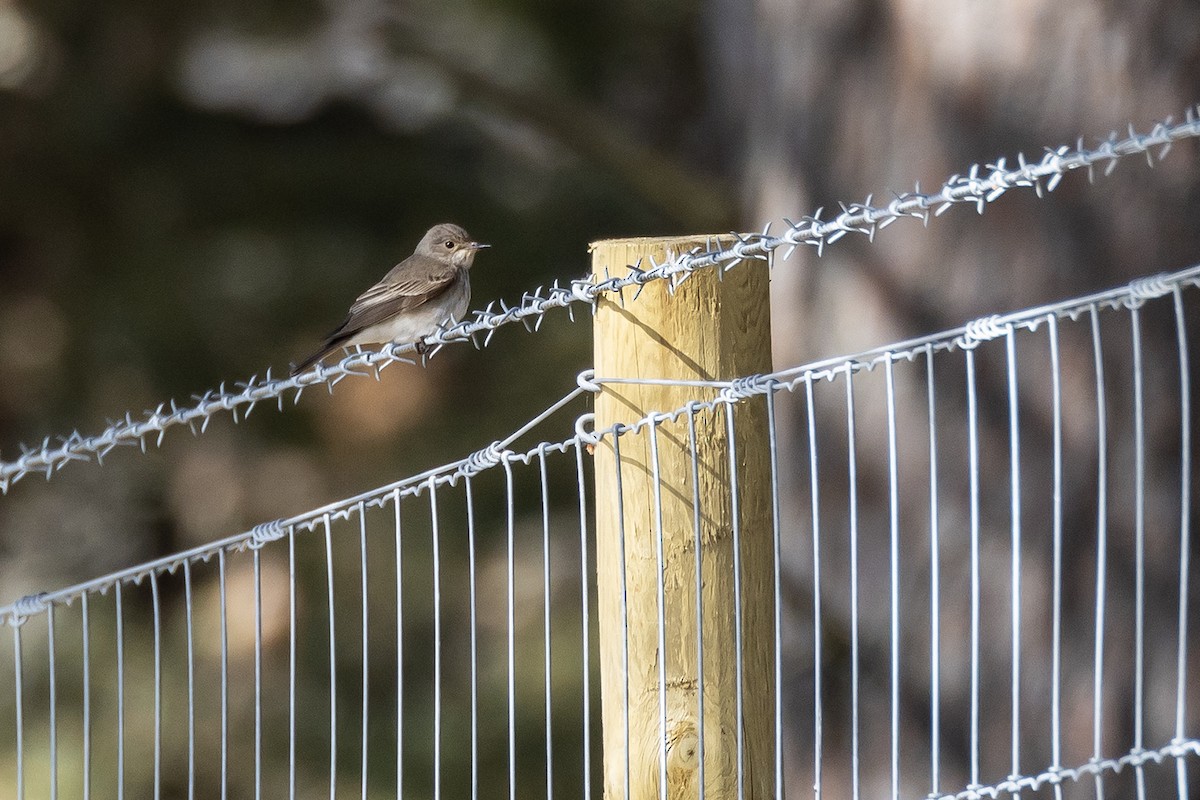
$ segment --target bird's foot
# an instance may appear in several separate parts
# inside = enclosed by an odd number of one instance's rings
[[[413,342],[414,348],[422,366],[427,366],[428,361],[433,349],[422,337]]]

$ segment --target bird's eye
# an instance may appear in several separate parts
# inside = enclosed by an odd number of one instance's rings
[[[453,249],[455,245],[453,241],[449,240],[447,240],[444,244],[444,246],[448,249]]]

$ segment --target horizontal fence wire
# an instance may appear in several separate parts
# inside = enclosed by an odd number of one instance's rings
[[[857,354],[729,381],[665,381],[695,388],[692,402],[598,431],[585,413],[571,438],[512,451],[516,437],[585,395],[631,379],[582,374],[577,388],[517,433],[461,460],[205,546],[0,608],[12,634],[11,657],[0,659],[0,746],[13,755],[0,770],[16,798],[74,796],[537,796],[661,797],[694,771],[705,777],[686,794],[860,796],[971,798],[1048,791],[1055,796],[1193,797],[1187,766],[1199,755],[1191,553],[1192,420],[1189,345],[1200,300],[1200,266],[1080,298],[1006,314]],[[603,447],[615,456],[620,559],[618,614],[602,601],[592,556],[600,545],[592,486]],[[615,741],[600,726],[599,663],[625,664]],[[728,640],[706,636],[683,648],[679,631],[719,612],[712,598],[731,600],[736,611]],[[689,511],[691,551],[664,548],[664,509],[680,502]],[[750,479],[752,411],[763,420],[770,485]],[[650,565],[649,616],[636,612],[630,582]],[[646,643],[665,656],[646,674],[630,668],[631,649]],[[733,706],[694,688],[720,679],[737,674]],[[734,732],[732,769],[718,769],[725,754],[713,726]],[[730,573],[713,574],[709,548],[730,548]],[[651,510],[634,514],[625,505],[648,480]],[[649,747],[633,746],[646,732],[631,709],[649,703]],[[701,456],[714,441],[728,444],[727,458],[715,466]],[[702,508],[701,488],[715,479],[725,497]],[[713,535],[716,513],[730,513],[730,532]],[[698,720],[699,736],[676,736],[682,721]],[[742,598],[764,590],[762,607]]]
[[[918,184],[911,192],[897,193],[887,205],[874,205],[870,196],[862,203],[841,204],[841,212],[823,221],[821,209],[797,222],[784,219],[785,230],[778,236],[765,232],[741,237],[731,247],[711,246],[685,253],[675,253],[663,263],[637,264],[626,276],[578,279],[525,293],[515,306],[499,301],[473,312],[473,318],[444,328],[423,340],[432,353],[444,345],[469,341],[486,346],[495,330],[518,321],[533,332],[551,309],[593,306],[605,294],[642,286],[653,281],[668,280],[673,287],[697,270],[717,267],[726,271],[749,259],[762,259],[779,250],[785,259],[798,245],[812,245],[818,254],[851,232],[870,236],[905,216],[928,222],[955,204],[972,204],[980,211],[1012,189],[1032,189],[1039,197],[1053,190],[1067,173],[1082,169],[1091,177],[1099,165],[1106,176],[1125,156],[1144,155],[1150,167],[1165,157],[1175,142],[1200,136],[1200,116],[1195,108],[1188,108],[1183,121],[1165,120],[1138,134],[1131,125],[1126,138],[1114,134],[1090,148],[1081,140],[1073,147],[1047,148],[1039,159],[1029,161],[1021,154],[1012,168],[1004,157],[984,166],[974,165],[963,175],[952,176],[933,192],[923,192]],[[100,461],[116,447],[135,446],[145,451],[150,441],[159,446],[167,429],[185,424],[194,434],[205,430],[212,415],[229,412],[236,423],[261,402],[276,401],[281,411],[286,392],[297,403],[306,387],[331,386],[349,376],[376,376],[390,364],[422,358],[416,345],[390,343],[377,351],[357,352],[330,366],[318,364],[311,370],[289,378],[255,377],[193,396],[191,403],[179,404],[174,399],[136,416],[130,411],[99,434],[85,435],[77,431],[57,437],[47,437],[37,446],[20,445],[20,456],[0,462],[0,494],[29,474],[43,474],[47,479],[72,461]]]

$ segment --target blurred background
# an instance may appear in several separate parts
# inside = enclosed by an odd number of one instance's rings
[[[493,247],[475,262],[472,307],[588,272],[587,243],[604,237],[756,230],[768,222],[939,182],[975,164],[1102,136],[1131,122],[1142,130],[1200,100],[1200,5],[1182,0],[1144,2],[904,0],[556,0],[450,0],[443,2],[207,0],[181,4],[128,0],[0,0],[0,454],[74,427],[91,434],[111,419],[299,361],[339,321],[352,299],[406,254],[430,224],[453,220]],[[347,379],[331,394],[313,391],[283,414],[262,406],[239,426],[218,416],[201,438],[174,431],[146,457],[118,450],[101,469],[73,464],[48,484],[30,476],[0,500],[0,597],[4,602],[229,535],[463,456],[506,434],[565,392],[591,360],[590,324],[557,313],[534,338],[515,325],[498,332],[485,352],[449,347],[424,369],[394,365],[380,382]],[[1200,163],[1195,142],[1184,142],[1154,171],[1135,158],[1095,185],[1073,175],[1047,201],[1014,191],[980,217],[960,207],[928,225],[901,221],[871,244],[853,236],[822,257],[804,247],[771,274],[776,368],[959,324],[972,318],[1106,287],[1200,262]],[[1178,412],[1168,383],[1151,458],[1178,458]],[[789,457],[788,526],[804,538],[803,443]],[[1146,333],[1146,347],[1171,362],[1174,332],[1169,317]],[[799,597],[809,584],[803,547],[796,547],[787,568]],[[858,455],[866,473],[883,476],[885,451],[868,446]],[[1094,454],[1095,436],[1084,426],[1067,446]],[[1084,519],[1077,531],[1086,556],[1095,521]],[[1069,368],[1087,377],[1091,356],[1084,348]],[[1178,563],[1168,558],[1151,577],[1169,581]],[[1003,437],[1007,420],[999,413],[983,420]],[[883,509],[883,492],[867,493],[862,502]],[[570,436],[569,419],[544,436]]]

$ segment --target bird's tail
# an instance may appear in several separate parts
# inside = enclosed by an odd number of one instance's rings
[[[305,359],[299,364],[295,366],[291,369],[290,376],[294,377],[299,374],[304,372],[333,352],[339,349],[343,346],[345,339],[338,337],[327,341],[320,349]]]
[[[302,373],[315,364],[326,355],[326,351],[322,350],[310,356],[297,365],[293,365],[290,371],[290,377],[294,377]]]

